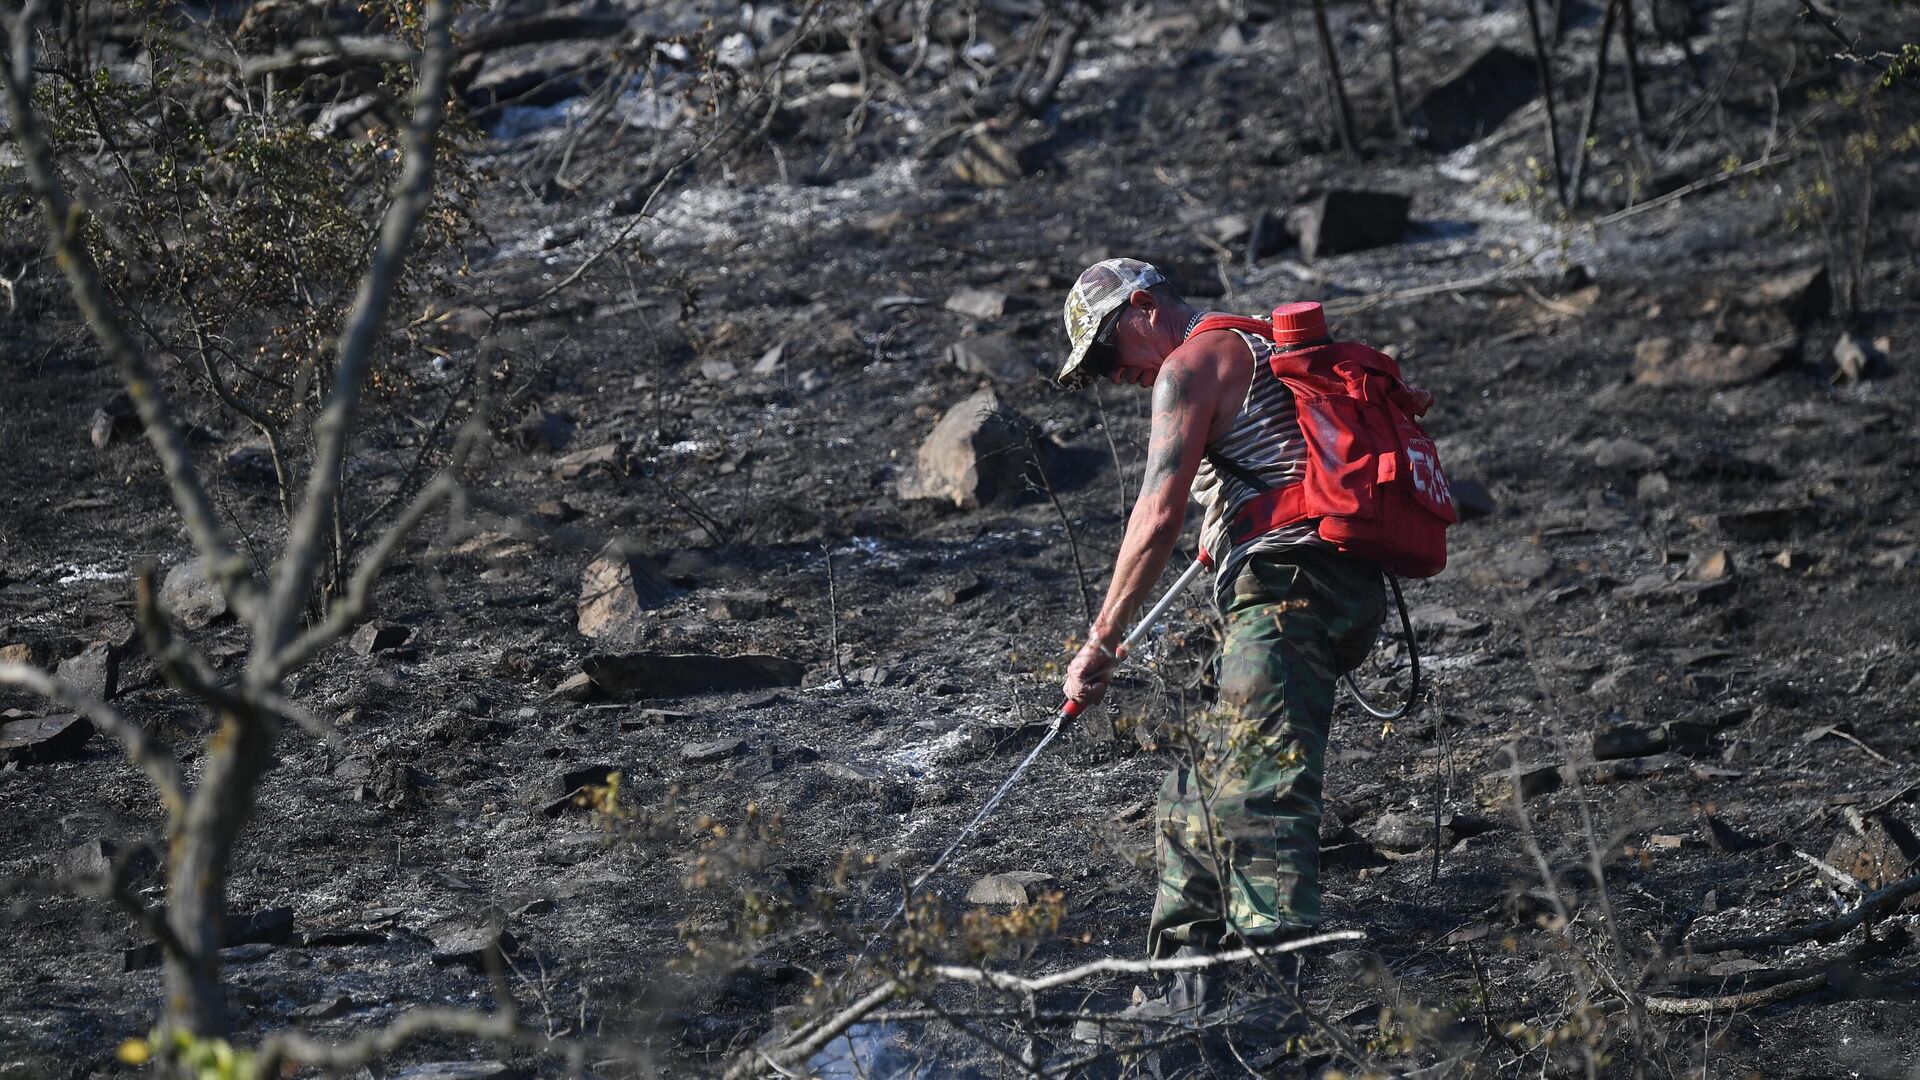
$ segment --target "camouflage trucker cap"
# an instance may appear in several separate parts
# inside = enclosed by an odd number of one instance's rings
[[[1133,292],[1166,282],[1165,276],[1152,265],[1138,260],[1115,257],[1095,264],[1082,273],[1070,291],[1064,306],[1064,317],[1071,344],[1070,355],[1056,377],[1058,384],[1075,389],[1092,381],[1093,373],[1089,369],[1088,354],[1106,318],[1126,303]]]

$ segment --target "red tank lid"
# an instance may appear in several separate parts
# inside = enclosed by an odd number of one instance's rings
[[[1273,312],[1273,324],[1276,344],[1293,345],[1328,337],[1327,327],[1322,306],[1316,302],[1297,302],[1276,307]]]

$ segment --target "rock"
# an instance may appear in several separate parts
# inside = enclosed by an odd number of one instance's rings
[[[944,305],[947,310],[982,321],[999,319],[1006,313],[1009,298],[1005,293],[993,290],[979,289],[971,287],[961,287],[949,295]]]
[[[1835,368],[1831,381],[1835,383],[1860,381],[1876,368],[1879,362],[1878,354],[1871,343],[1853,333],[1844,333],[1836,340],[1831,353]]]
[[[1317,197],[1298,214],[1295,230],[1302,255],[1309,258],[1355,251],[1397,243],[1405,232],[1410,201],[1407,196],[1390,193],[1333,189]]]
[[[1036,437],[1029,421],[1004,405],[993,389],[983,389],[953,406],[919,447],[914,471],[901,479],[898,492],[902,498],[948,501],[960,509],[975,509],[992,503],[1012,501],[1024,491],[1026,479],[1037,471]]]
[[[693,719],[694,713],[676,710],[644,708],[637,711],[619,721],[621,731],[637,731],[670,725],[680,724]]]
[[[350,647],[358,654],[366,656],[398,649],[406,645],[412,636],[412,628],[390,623],[367,623],[358,628],[350,639]]]
[[[179,623],[189,629],[202,629],[228,613],[227,601],[221,589],[207,578],[205,556],[200,556],[174,566],[164,575],[159,596],[160,605]]]
[[[563,498],[541,500],[535,507],[534,512],[536,516],[548,523],[557,525],[566,524],[578,519],[582,516],[582,511],[570,501]]]
[[[1499,507],[1497,502],[1484,485],[1473,479],[1454,480],[1449,486],[1460,523],[1498,514]]]
[[[1237,22],[1229,22],[1220,32],[1215,40],[1214,50],[1224,56],[1237,55],[1247,51],[1259,35],[1259,28]]]
[[[1498,44],[1483,51],[1444,78],[1417,100],[1408,117],[1417,141],[1430,148],[1444,152],[1457,150],[1481,139],[1500,125],[1508,116],[1534,99],[1540,91],[1534,59]]]
[[[1672,490],[1671,480],[1663,473],[1656,471],[1640,476],[1636,483],[1635,498],[1642,502],[1655,505],[1664,504],[1669,500]]]
[[[78,654],[60,662],[55,671],[55,679],[71,688],[102,701],[112,698],[117,691],[118,655],[108,642],[97,641],[90,644]]]
[[[983,876],[970,886],[965,898],[968,903],[984,905],[1004,905],[1009,906],[1036,902],[1057,880],[1053,875],[1037,871],[1011,871]]]
[[[1491,625],[1487,619],[1465,614],[1454,608],[1437,604],[1422,604],[1411,609],[1409,615],[1417,633],[1470,637],[1485,633]]]
[[[1712,723],[1689,720],[1673,720],[1661,725],[1667,746],[1680,751],[1696,753],[1713,750],[1718,727]]]
[[[276,906],[245,913],[229,913],[225,921],[221,940],[224,948],[250,944],[284,945],[291,940],[295,921],[294,909],[289,906]]]
[[[1776,541],[1786,538],[1797,530],[1819,524],[1819,508],[1811,503],[1791,503],[1725,512],[1715,515],[1711,521],[1722,532],[1733,539],[1746,542]]]
[[[547,786],[554,795],[567,795],[581,788],[589,786],[606,786],[613,774],[620,771],[617,765],[596,763],[571,767],[554,774]]]
[[[1772,557],[1771,562],[1782,570],[1803,572],[1811,568],[1814,561],[1812,557],[1804,552],[1789,550],[1782,550]]]
[[[956,606],[977,597],[987,590],[987,583],[977,574],[971,571],[964,571],[954,580],[936,590],[935,595],[940,602],[949,606]]]
[[[393,1080],[502,1080],[515,1074],[508,1066],[496,1060],[480,1060],[476,1061],[454,1061],[425,1063],[400,1070],[393,1074]]]
[[[1594,465],[1601,470],[1622,470],[1632,472],[1646,471],[1661,463],[1662,455],[1652,447],[1628,438],[1595,440],[1588,449]]]
[[[45,717],[12,720],[0,725],[0,761],[23,764],[44,764],[77,757],[81,749],[95,732],[92,723],[78,714],[59,714]]]
[[[546,784],[550,798],[542,808],[542,813],[548,818],[558,818],[570,810],[593,805],[592,793],[588,789],[608,786],[614,773],[621,771],[615,765],[593,764],[568,768],[554,774]]]
[[[1550,554],[1529,542],[1516,542],[1501,547],[1472,563],[1469,575],[1475,583],[1490,585],[1508,585],[1526,588],[1540,584],[1552,573],[1555,564]]]
[[[515,426],[511,434],[514,441],[524,449],[557,452],[565,448],[571,440],[576,429],[576,422],[570,417],[536,403],[531,405]]]
[[[556,460],[554,467],[556,475],[565,480],[576,479],[588,472],[600,469],[618,469],[624,462],[624,456],[618,442],[610,442],[568,454]]]
[[[612,643],[633,644],[644,638],[646,625],[641,613],[660,607],[679,595],[679,590],[668,582],[660,568],[646,557],[624,551],[617,540],[605,546],[583,573],[577,607],[577,628],[583,636]]]
[[[1433,837],[1432,818],[1414,813],[1387,812],[1382,814],[1368,825],[1360,828],[1364,835],[1379,849],[1396,852],[1420,851],[1430,845]]]
[[[1518,777],[1519,795],[1524,802],[1559,790],[1565,781],[1560,768],[1554,765],[1521,766]],[[1512,771],[1503,771],[1482,775],[1476,782],[1476,793],[1482,805],[1494,809],[1511,808],[1514,789],[1514,777]]]
[[[243,964],[257,962],[268,957],[275,951],[272,945],[261,943],[253,943],[223,949],[219,951],[220,960],[224,964]]]
[[[337,994],[324,1001],[296,1009],[289,1014],[292,1018],[308,1022],[318,1022],[336,1018],[350,1012],[357,1006],[351,995]]]
[[[584,672],[577,672],[569,676],[556,686],[549,697],[579,703],[589,702],[598,697],[598,688],[591,678]]]
[[[1870,558],[1870,566],[1897,571],[1906,570],[1920,563],[1920,545],[1903,545],[1888,550],[1876,553]]]
[[[250,444],[235,448],[226,455],[223,465],[227,477],[236,484],[247,485],[264,485],[278,483],[278,478],[271,450],[267,445]]]
[[[1442,828],[1445,839],[1449,846],[1463,840],[1493,832],[1500,827],[1495,821],[1469,814],[1449,813],[1442,817]]]
[[[117,391],[94,413],[90,423],[89,437],[92,445],[98,449],[103,449],[114,443],[138,436],[142,429],[141,421],[130,396],[123,391]]]
[[[1794,327],[1831,314],[1833,297],[1831,276],[1823,264],[1808,267],[1771,278],[1748,292],[1741,301],[1746,307],[1769,307],[1777,309]]]
[[[1920,841],[1904,822],[1885,814],[1865,816],[1850,812],[1848,830],[1840,833],[1830,845],[1825,855],[1825,861],[1858,880],[1869,889],[1880,889],[1909,875],[1916,859],[1920,859]]]
[[[1015,345],[1010,338],[999,333],[980,336],[958,339],[949,346],[948,355],[953,364],[962,371],[991,378],[998,382],[1015,383],[1031,380],[1039,371],[1028,359],[1025,352]]]
[[[758,654],[727,656],[697,654],[626,653],[590,655],[582,667],[604,693],[619,701],[658,697],[678,697],[698,694],[734,692],[800,686],[806,670],[804,665],[777,656]]]
[[[949,171],[959,181],[981,187],[996,187],[1012,185],[1022,179],[1032,171],[1022,156],[985,132],[975,131],[966,141],[949,162]]]
[[[58,857],[56,863],[59,874],[67,879],[105,879],[112,871],[115,861],[122,858],[124,852],[125,872],[129,880],[143,876],[157,867],[157,859],[153,851],[143,844],[129,849],[108,838],[97,838],[67,850]]]
[[[1206,222],[1206,232],[1225,246],[1233,247],[1246,241],[1251,235],[1254,222],[1250,217],[1240,214],[1228,214],[1215,217]]]
[[[1729,552],[1724,549],[1718,549],[1711,552],[1695,555],[1689,562],[1685,575],[1687,580],[1699,582],[1711,582],[1724,580],[1733,574],[1733,561]]]
[[[1319,841],[1323,847],[1341,842],[1351,831],[1348,823],[1332,805],[1324,805],[1318,827]],[[1152,809],[1150,802],[1147,808]]]
[[[722,621],[744,621],[761,619],[776,614],[780,609],[779,603],[768,593],[755,590],[744,590],[717,594],[709,598],[706,607],[708,617]]]
[[[753,366],[751,370],[754,375],[768,377],[778,373],[785,365],[785,360],[788,344],[784,341],[774,345],[763,353]]]
[[[426,790],[435,786],[435,781],[425,772],[410,764],[399,762],[389,762],[374,769],[371,783],[362,790],[374,800],[385,805],[399,805],[419,799]]]
[[[1644,385],[1660,387],[1727,387],[1755,381],[1777,370],[1788,359],[1789,347],[1776,344],[1752,345],[1741,343],[1693,342],[1682,345],[1669,336],[1642,340],[1635,348],[1634,380]]]
[[[504,965],[504,956],[516,951],[517,943],[510,933],[490,923],[452,922],[428,931],[434,947],[430,961],[437,966],[459,966],[484,973],[490,964]]]
[[[811,368],[806,371],[802,372],[796,380],[795,386],[802,394],[813,394],[825,388],[830,382],[828,375],[822,370],[818,368]]]
[[[1701,581],[1671,579],[1666,570],[1653,570],[1639,576],[1612,592],[1614,598],[1630,603],[1645,602],[1677,602],[1687,604],[1718,601],[1731,597],[1736,586],[1731,580]]]
[[[1616,723],[1595,732],[1592,741],[1592,755],[1597,761],[1639,757],[1659,753],[1667,749],[1668,739],[1666,732],[1628,723]]]
[[[738,366],[730,362],[717,359],[709,359],[701,362],[699,369],[703,378],[710,382],[723,384],[735,381],[738,376]]]
[[[13,643],[0,648],[0,664],[8,663],[40,667],[46,667],[53,658],[53,651],[49,643],[44,641]]]
[[[689,764],[708,764],[728,759],[740,754],[746,747],[745,740],[738,738],[722,738],[686,744],[680,748],[680,757],[683,762]]]

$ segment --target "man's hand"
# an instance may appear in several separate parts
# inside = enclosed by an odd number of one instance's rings
[[[1102,699],[1118,666],[1118,656],[1095,639],[1091,639],[1077,654],[1069,666],[1063,694],[1068,701],[1079,703],[1083,708],[1091,708]]]

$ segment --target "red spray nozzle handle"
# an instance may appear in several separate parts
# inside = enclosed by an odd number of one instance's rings
[[[1067,718],[1072,718],[1077,716],[1083,711],[1083,707],[1081,703],[1073,700],[1067,700],[1058,711],[1060,716]]]

